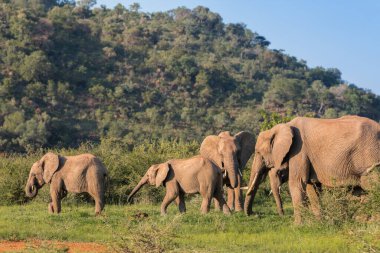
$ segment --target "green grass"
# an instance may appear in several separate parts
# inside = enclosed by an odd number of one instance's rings
[[[0,206],[0,240],[26,240],[32,238],[46,240],[77,241],[96,242],[119,248],[140,249],[144,248],[152,253],[157,248],[177,252],[367,252],[374,252],[380,249],[380,223],[361,224],[355,223],[349,223],[342,226],[333,226],[314,222],[308,225],[298,226],[293,225],[292,209],[287,205],[285,217],[279,217],[275,212],[273,202],[254,207],[258,214],[248,217],[241,213],[235,213],[229,217],[213,210],[208,215],[201,215],[199,211],[199,197],[187,201],[187,214],[179,215],[174,204],[170,206],[168,216],[160,217],[158,205],[128,205],[124,206],[108,205],[103,216],[95,218],[93,205],[63,203],[63,212],[59,215],[48,215],[47,210],[47,205],[40,202],[34,202],[24,205]],[[147,218],[135,217],[141,212],[148,214]]]

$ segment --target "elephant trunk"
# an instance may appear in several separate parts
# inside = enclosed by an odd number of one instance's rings
[[[262,182],[266,175],[265,170],[265,166],[261,156],[260,156],[256,154],[253,162],[251,171],[250,180],[248,185],[248,189],[245,200],[244,207],[244,211],[247,215],[251,215],[252,213],[252,207],[255,196],[261,182]]]
[[[139,182],[128,196],[127,201],[127,202],[131,202],[132,199],[135,194],[139,191],[141,187],[147,183],[148,183],[148,176],[146,175],[144,175]]]
[[[26,194],[29,198],[33,198],[37,195],[38,191],[38,188],[35,182],[34,178],[29,178],[25,188],[25,192]]]
[[[284,214],[282,202],[280,194],[281,179],[279,174],[280,172],[273,169],[269,172],[270,180],[271,191],[275,200],[277,208],[277,211],[280,216],[283,216]]]
[[[237,158],[233,156],[224,160],[224,165],[227,172],[229,181],[232,188],[236,188],[238,185],[238,178],[239,168],[237,160]]]

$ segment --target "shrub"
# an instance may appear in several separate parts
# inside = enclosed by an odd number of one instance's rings
[[[136,221],[130,220],[126,226],[128,231],[133,231],[126,233],[114,233],[115,241],[112,245],[113,251],[122,253],[146,253],[144,252],[161,253],[166,252],[174,249],[176,245],[173,240],[176,236],[176,230],[180,225],[180,220],[181,216],[176,216],[172,221],[165,225],[159,223],[148,218],[147,220],[139,221],[136,226]]]
[[[11,155],[7,156],[1,156],[0,159],[0,205],[13,204],[17,204],[26,203],[27,199],[24,192],[24,188],[26,183],[31,165],[38,159],[36,155],[27,156],[15,155]]]
[[[83,153],[91,153],[97,156],[103,161],[109,172],[108,185],[106,195],[106,203],[122,204],[126,202],[127,196],[140,179],[147,169],[153,164],[163,162],[170,159],[191,157],[198,152],[199,146],[198,142],[175,142],[163,141],[150,143],[148,142],[138,145],[131,150],[126,146],[118,142],[111,139],[104,139],[98,146],[90,143],[84,143],[77,149],[68,149],[52,150],[52,152],[62,155],[75,155]],[[0,193],[0,205],[23,203],[29,200],[25,197],[24,189],[30,168],[33,163],[42,157],[44,152],[37,152],[26,156],[13,154],[13,155],[0,157]],[[144,200],[150,202],[155,202],[162,199],[163,193],[163,188],[144,187],[141,191],[145,194],[136,196],[138,201]],[[86,194],[78,195],[68,194],[67,200],[76,202],[87,201],[93,201]],[[44,186],[37,199],[45,201],[49,198],[48,193],[47,186]]]

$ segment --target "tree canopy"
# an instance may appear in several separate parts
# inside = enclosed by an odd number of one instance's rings
[[[249,130],[257,133],[260,129],[260,123],[264,118],[262,111],[287,116],[304,115],[326,118],[350,114],[356,114],[380,120],[380,98],[374,94],[342,80],[340,70],[320,67],[311,68],[303,61],[280,50],[269,49],[270,42],[243,24],[226,24],[220,15],[202,6],[191,9],[182,7],[165,12],[148,13],[140,11],[140,6],[135,4],[128,8],[120,4],[111,9],[104,7],[93,7],[94,0],[71,1],[67,0],[0,0],[0,151],[10,151],[23,152],[48,147],[71,147],[88,140],[96,142],[105,137],[118,139],[130,145],[146,140],[164,139],[175,140],[201,140],[205,135],[227,129],[232,131]]]

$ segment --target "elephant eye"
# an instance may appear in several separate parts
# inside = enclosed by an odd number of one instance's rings
[[[222,166],[224,169],[224,162],[222,160]]]

